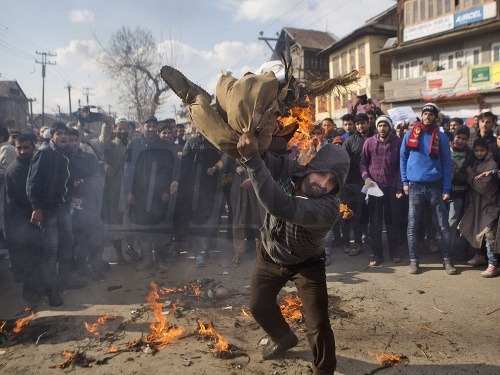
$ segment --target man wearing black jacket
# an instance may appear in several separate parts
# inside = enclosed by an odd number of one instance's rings
[[[59,287],[78,288],[86,286],[86,282],[74,276],[70,278],[74,242],[70,209],[70,183],[69,160],[66,154],[68,128],[62,122],[55,122],[50,129],[51,137],[49,146],[38,151],[34,156],[31,164],[27,182],[27,195],[33,209],[30,222],[35,226],[42,228],[42,267],[44,280],[48,289],[49,304],[54,307],[64,304],[59,292]],[[56,267],[59,260],[59,268]]]
[[[361,154],[365,140],[369,137],[373,136],[374,132],[370,126],[369,117],[364,113],[358,113],[354,119],[356,128],[356,132],[347,139],[343,145],[350,158],[350,167],[345,186],[340,194],[341,200],[348,204],[355,214],[351,223],[354,234],[354,245],[353,249],[344,247],[344,251],[352,256],[358,255],[363,249],[361,220],[363,215],[364,203],[364,197],[361,191],[364,184],[359,167],[361,158]]]
[[[30,220],[32,212],[32,207],[26,193],[26,183],[30,164],[36,148],[33,139],[27,134],[22,134],[15,140],[16,158],[7,168],[5,177],[6,191],[5,221],[8,246],[11,256],[11,262],[18,265],[20,273],[19,278],[24,281],[23,290],[23,297],[29,302],[36,302],[40,300],[39,292],[42,286],[40,261],[41,249],[41,230],[30,224]]]

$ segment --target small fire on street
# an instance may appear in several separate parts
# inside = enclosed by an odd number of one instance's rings
[[[99,338],[100,334],[98,330],[99,326],[100,326],[110,320],[114,320],[118,317],[111,315],[107,315],[107,314],[98,318],[94,323],[90,324],[86,322],[82,323],[87,331],[92,334]]]

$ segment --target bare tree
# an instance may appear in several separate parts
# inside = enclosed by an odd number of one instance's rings
[[[122,88],[120,98],[124,110],[133,117],[140,121],[150,114],[154,114],[163,101],[163,93],[169,89],[161,78],[160,73],[161,60],[151,31],[138,27],[133,30],[127,26],[123,26],[111,36],[107,49],[101,44],[102,52],[96,59],[111,77]]]

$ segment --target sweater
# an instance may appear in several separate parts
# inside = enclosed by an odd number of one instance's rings
[[[409,182],[428,183],[442,181],[443,189],[443,194],[450,194],[451,188],[451,156],[448,137],[443,133],[438,130],[439,142],[439,155],[435,156],[429,156],[431,133],[422,131],[419,138],[418,150],[413,150],[405,146],[411,133],[410,131],[405,134],[400,151],[400,161],[401,177],[403,186],[408,186]]]

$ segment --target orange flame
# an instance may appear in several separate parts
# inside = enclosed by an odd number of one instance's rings
[[[208,338],[214,340],[215,344],[214,348],[216,352],[230,352],[228,342],[214,329],[212,321],[205,325],[199,320],[198,321],[199,326],[198,333],[199,338]]]
[[[294,297],[292,294],[288,294],[282,297],[280,306],[281,312],[288,323],[295,322],[299,322],[303,320],[303,315],[301,309],[303,305],[299,296]]]
[[[308,150],[311,140],[310,133],[313,127],[313,116],[310,105],[307,107],[294,107],[290,108],[288,117],[278,117],[278,127],[282,127],[284,129],[289,126],[293,126],[298,125],[298,129],[288,143],[288,147],[296,146],[301,151]],[[287,134],[286,130],[280,132]]]
[[[163,314],[162,304],[156,301],[159,297],[157,285],[152,281],[151,286],[152,290],[147,297],[147,301],[154,313],[154,319],[150,324],[151,331],[147,336],[147,342],[152,344],[159,349],[163,348],[174,339],[182,335],[185,330],[183,326],[176,328],[168,322]]]
[[[161,293],[163,294],[182,293],[191,291],[195,296],[199,296],[202,294],[201,285],[197,282],[191,282],[193,283],[183,285],[176,288],[161,288]]]
[[[354,212],[349,208],[347,204],[342,204],[341,202],[340,207],[340,211],[342,219],[346,220],[351,218],[354,214]]]
[[[114,320],[118,317],[110,315],[103,315],[96,320],[95,323],[91,324],[84,322],[84,326],[89,333],[93,334],[97,337],[101,336],[100,335],[98,331],[99,326],[110,320]]]
[[[29,323],[33,318],[35,314],[34,311],[32,311],[30,316],[24,318],[18,319],[15,323],[15,325],[12,332],[15,333],[19,333],[25,326],[29,324]]]
[[[111,347],[108,348],[108,353],[116,353],[118,352],[118,348],[116,347],[111,346]]]
[[[248,308],[244,307],[241,310],[243,315],[249,317],[247,316],[251,316],[251,314]]]
[[[380,355],[377,355],[373,353],[368,353],[372,356],[375,357],[377,361],[380,365],[387,366],[391,366],[395,364],[397,364],[401,361],[403,357],[399,355],[392,354],[389,354],[382,350],[381,352],[380,350]]]
[[[0,324],[0,333],[4,332],[3,331],[3,327],[4,328],[7,322],[5,321],[1,321]]]

